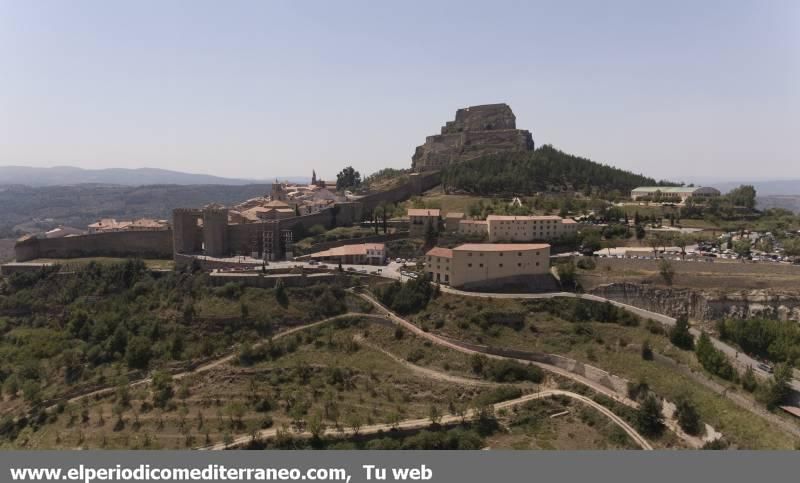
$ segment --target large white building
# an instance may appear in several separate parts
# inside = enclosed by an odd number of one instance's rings
[[[638,187],[631,191],[631,198],[635,201],[644,198],[651,199],[655,201],[669,201],[683,203],[688,199],[704,199],[721,196],[720,190],[710,187],[693,187],[681,186],[677,187],[653,186],[648,187]]]
[[[485,235],[487,240],[492,243],[499,242],[528,242],[540,240],[555,240],[565,235],[577,232],[578,225],[574,220],[557,216],[522,216],[490,215],[484,220],[460,220],[459,225],[459,233],[466,235]]]

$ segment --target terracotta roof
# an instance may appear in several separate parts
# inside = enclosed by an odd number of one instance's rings
[[[568,218],[566,218],[562,220],[562,223],[567,224],[575,224],[577,223],[574,219]]]
[[[461,220],[460,223],[469,224],[481,224],[485,225],[489,223],[485,220],[472,220],[464,219],[466,220]]]
[[[491,244],[471,243],[469,244],[463,244],[453,249],[453,251],[499,252],[502,251],[518,251],[541,250],[550,248],[550,244]]]
[[[408,209],[408,216],[425,216],[440,217],[440,209],[425,209],[427,208],[419,209],[415,209],[411,208],[413,209]]]
[[[448,214],[447,212],[446,218],[462,218],[464,217],[464,213],[460,212],[449,212]]]
[[[289,206],[288,204],[282,201],[276,200],[263,204],[265,205],[262,206],[269,208],[285,208]]]
[[[453,250],[451,249],[439,247],[434,247],[425,254],[431,256],[443,257],[448,258],[452,258],[452,254]]]

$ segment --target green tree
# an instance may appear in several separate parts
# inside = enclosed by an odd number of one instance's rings
[[[174,391],[172,385],[172,376],[168,373],[161,371],[157,371],[152,378],[152,389],[154,405],[159,408],[163,408],[167,406],[167,404],[174,394]]]
[[[287,294],[284,283],[282,278],[278,278],[276,282],[275,289],[275,295],[277,303],[283,307],[288,306],[289,302],[288,294]]]
[[[775,366],[772,379],[765,389],[765,391],[761,398],[765,405],[770,409],[774,409],[785,401],[791,392],[790,383],[792,379],[792,367],[788,364],[782,363]]]
[[[758,383],[755,376],[752,366],[748,366],[741,378],[741,383],[743,388],[747,391],[753,393],[758,387]]]
[[[725,197],[729,202],[735,206],[747,208],[749,210],[755,209],[756,201],[756,189],[751,185],[742,185],[727,193]]]
[[[572,259],[570,259],[565,262],[560,263],[556,265],[560,283],[563,288],[576,289],[577,287],[576,266]]]
[[[148,338],[140,336],[132,337],[128,343],[126,353],[126,361],[129,367],[135,369],[147,369],[152,356],[152,352],[151,348],[152,344]]]
[[[752,246],[750,240],[738,240],[733,243],[733,251],[739,256],[744,258],[750,255]]]
[[[676,405],[676,417],[679,425],[687,434],[694,435],[699,435],[703,429],[700,417],[694,405],[687,398],[681,398]]]
[[[358,188],[361,184],[361,176],[359,172],[354,170],[353,166],[348,166],[339,172],[337,175],[336,189],[339,191],[354,188]]]
[[[673,283],[675,275],[675,270],[672,264],[668,259],[665,258],[660,260],[659,265],[659,272],[662,278],[667,285],[671,286]]]
[[[638,429],[643,433],[649,436],[655,436],[661,434],[664,428],[661,402],[652,394],[647,394],[644,398],[640,405],[639,409],[636,415],[636,421]]]
[[[641,356],[643,360],[653,360],[654,356],[652,348],[649,340],[645,340],[642,345],[641,352]]]
[[[425,237],[425,247],[432,247],[436,245],[438,238],[438,232],[435,226],[433,220],[427,224],[426,228]]]
[[[727,380],[733,380],[736,374],[734,369],[724,353],[714,347],[707,333],[703,331],[698,339],[695,350],[698,360],[705,369],[714,374]]]
[[[684,350],[692,350],[694,347],[694,338],[690,332],[689,327],[688,317],[684,316],[678,317],[674,326],[669,330],[669,337],[672,344]]]

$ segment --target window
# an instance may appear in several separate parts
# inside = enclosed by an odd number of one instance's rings
[[[536,262],[536,266],[539,266],[539,262]]]
[[[499,256],[502,257],[503,255],[502,251],[500,254],[499,252]]]
[[[518,256],[522,256],[522,252],[518,252]]]
[[[481,264],[483,263],[479,264],[479,268],[483,268],[483,264]]]
[[[522,267],[522,264],[520,263],[516,264],[519,266],[517,267]]]
[[[472,263],[468,263],[468,265],[467,266],[471,268],[472,267]]]
[[[502,268],[503,266],[502,262],[500,265],[499,263],[499,268]]]

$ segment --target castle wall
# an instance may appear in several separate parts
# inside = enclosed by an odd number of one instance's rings
[[[213,257],[220,257],[228,254],[228,209],[207,208],[203,210],[203,229],[204,251],[206,255]]]
[[[176,252],[183,253],[197,253],[201,251],[202,247],[202,229],[197,225],[202,216],[202,211],[198,209],[184,208],[178,208],[173,210],[173,220],[172,224],[173,232],[173,245]]]
[[[48,239],[29,239],[19,243],[15,248],[16,260],[20,262],[37,258],[69,258],[92,257],[127,257],[150,258],[171,258],[173,250],[172,230],[160,231],[135,231],[115,232]]]
[[[418,195],[440,184],[442,175],[438,172],[429,172],[412,175],[408,183],[389,190],[367,195],[357,201],[361,203],[363,215],[372,213],[377,206],[382,203],[396,203],[401,202]]]

